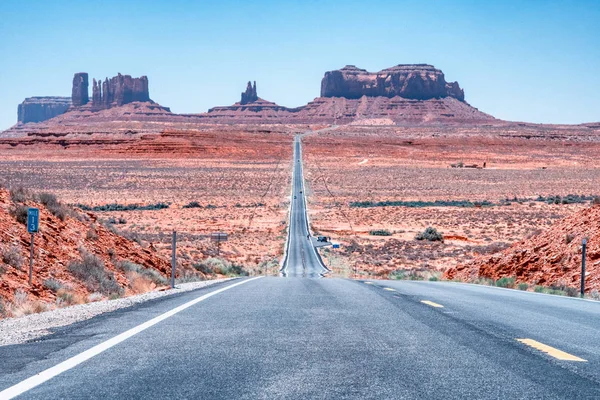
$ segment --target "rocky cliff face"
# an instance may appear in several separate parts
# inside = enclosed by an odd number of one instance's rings
[[[338,70],[326,72],[321,84],[321,97],[341,97],[349,99],[358,99],[363,96],[374,97],[380,96],[389,98],[399,96],[407,99],[422,100],[437,98],[453,97],[460,101],[464,101],[464,93],[457,82],[446,83],[443,72],[430,65],[424,64],[403,64],[373,73],[350,65]]]
[[[82,72],[74,74],[72,89],[72,103],[73,107],[79,107],[84,105],[89,102],[88,86],[89,86],[87,73]]]
[[[26,98],[22,103],[18,105],[18,123],[39,122],[47,120],[66,112],[71,105],[71,98],[67,97],[32,97],[30,98]]]
[[[134,102],[145,102],[150,101],[149,92],[148,78],[144,76],[137,78],[133,78],[129,75],[123,75],[119,74],[111,79],[105,78],[105,81],[93,79],[93,85],[92,108],[98,110],[126,104]]]

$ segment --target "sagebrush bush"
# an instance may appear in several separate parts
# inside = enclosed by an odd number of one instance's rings
[[[49,279],[44,280],[43,285],[48,289],[56,293],[59,290],[63,288],[63,283],[53,278],[49,278]]]
[[[12,208],[11,209],[10,213],[16,220],[16,221],[24,225],[28,224],[27,223],[28,213],[28,207],[22,205],[18,205]]]
[[[31,195],[29,191],[22,187],[18,187],[16,188],[12,188],[10,191],[10,196],[12,201],[16,203],[23,203],[31,199]]]
[[[164,285],[168,283],[167,278],[163,276],[160,272],[154,269],[144,267],[144,266],[134,263],[128,260],[117,263],[119,268],[126,272],[132,272],[144,277],[148,279],[158,285]]]
[[[81,260],[74,260],[68,263],[67,268],[73,275],[84,283],[89,291],[102,293],[106,295],[123,295],[123,289],[116,281],[113,275],[105,269],[104,262],[97,256],[87,251],[81,250]]]
[[[17,269],[17,270],[21,270],[21,268],[24,262],[24,258],[21,254],[19,246],[12,245],[10,246],[3,246],[0,250],[2,253],[2,261],[7,264]]]
[[[528,290],[529,286],[528,283],[519,283],[518,285],[518,289],[524,291]]]
[[[424,232],[418,233],[415,238],[417,240],[438,241],[443,241],[443,235],[434,228],[432,227],[427,227]]]

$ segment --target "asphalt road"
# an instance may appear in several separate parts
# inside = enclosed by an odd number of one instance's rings
[[[431,282],[381,281],[370,283],[340,279],[289,279],[270,277],[248,281],[191,306],[138,333],[23,393],[22,398],[37,399],[74,398],[132,398],[289,399],[398,398],[431,399],[475,398],[479,399],[518,398],[569,399],[600,398],[600,304],[573,299],[450,283]],[[207,293],[233,284],[228,283],[110,313],[60,330],[50,337],[28,344],[0,347],[0,389],[7,388],[58,364],[130,329]],[[520,338],[530,338],[582,358],[587,362],[563,361],[516,341]],[[428,301],[444,307],[434,307],[421,301]]]
[[[296,136],[294,144],[294,167],[292,181],[292,192],[289,229],[288,236],[287,253],[281,272],[283,277],[320,277],[327,272],[314,247],[315,238],[310,236],[307,217],[303,173],[300,136]]]

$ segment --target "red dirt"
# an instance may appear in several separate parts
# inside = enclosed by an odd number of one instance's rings
[[[534,285],[579,287],[581,275],[581,246],[583,237],[588,239],[586,272],[590,273],[586,277],[586,292],[600,289],[600,206],[596,205],[577,212],[557,222],[544,232],[529,239],[522,240],[502,252],[486,257],[481,257],[471,263],[457,266],[446,271],[444,276],[448,279],[472,280],[482,277],[497,279],[503,277],[515,277],[517,282],[524,282]]]

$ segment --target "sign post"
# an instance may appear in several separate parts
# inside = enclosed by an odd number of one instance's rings
[[[587,239],[584,238],[582,242],[582,259],[581,278],[580,295],[582,299],[584,297],[585,285],[585,279],[586,271],[585,273],[586,265],[586,255]]]
[[[28,282],[30,286],[32,283],[33,270],[34,248],[34,241],[35,233],[37,233],[39,229],[39,209],[35,208],[28,208],[27,221],[27,225],[28,231],[31,235],[30,255],[29,276]]]
[[[228,240],[228,234],[223,232],[215,232],[211,233],[211,240],[217,243],[217,257],[220,253],[220,243]]]
[[[172,236],[172,257],[171,264],[172,262],[171,279],[171,288],[173,289],[175,286],[175,282],[176,262],[176,246],[177,236],[176,231],[173,231]]]

